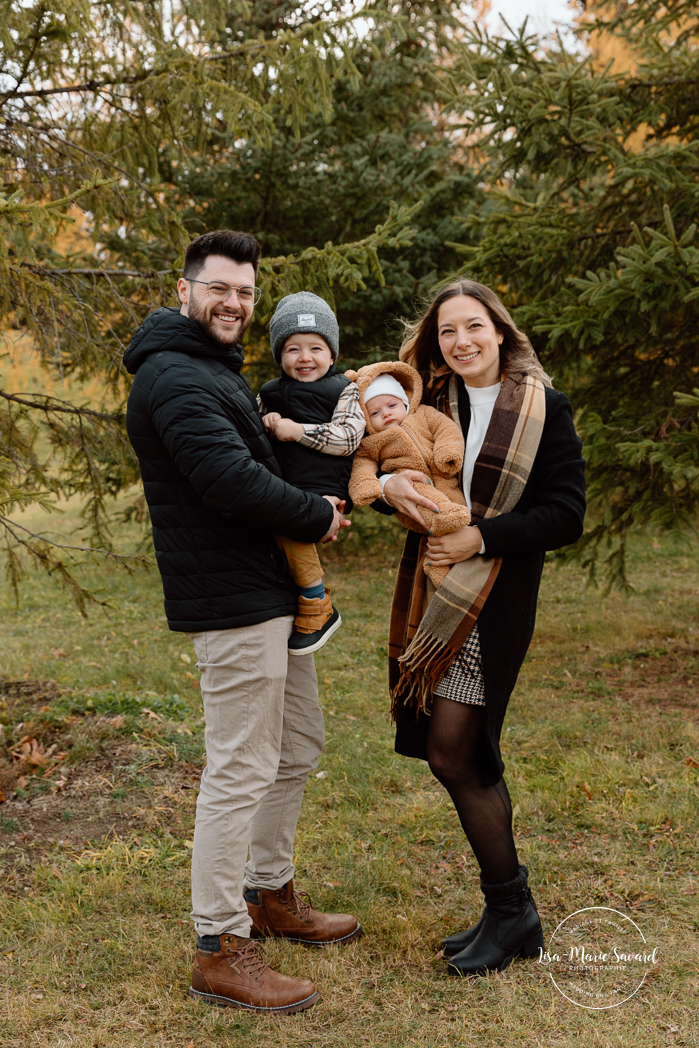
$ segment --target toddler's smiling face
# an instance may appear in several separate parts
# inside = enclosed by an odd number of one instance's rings
[[[313,382],[323,377],[329,370],[333,362],[332,352],[326,340],[321,335],[305,332],[291,335],[287,338],[281,351],[281,366],[286,375],[301,382]]]

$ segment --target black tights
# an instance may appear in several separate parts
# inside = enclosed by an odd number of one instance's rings
[[[433,703],[427,747],[428,762],[432,773],[447,790],[454,804],[464,831],[480,867],[482,880],[489,884],[502,883],[518,876],[518,860],[512,832],[512,806],[507,788],[502,778],[494,785],[483,785],[488,771],[483,755],[485,708],[435,696]]]

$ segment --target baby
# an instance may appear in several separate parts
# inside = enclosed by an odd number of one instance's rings
[[[348,491],[353,456],[364,433],[365,423],[357,386],[337,371],[335,364],[339,349],[339,328],[335,314],[326,301],[309,291],[285,296],[279,303],[270,323],[271,351],[283,370],[281,376],[263,385],[258,400],[266,430],[274,439],[275,452],[284,480],[306,491],[339,497],[341,511],[351,509]],[[276,536],[277,543],[286,555],[292,577],[299,591],[297,613],[288,649],[291,656],[309,654],[321,648],[340,625],[342,620],[322,582],[323,572],[315,545],[301,543],[284,536]]]
[[[422,506],[416,506],[424,522],[424,531],[438,536],[455,531],[469,524],[471,518],[458,478],[463,463],[464,441],[458,425],[436,409],[421,404],[422,382],[417,371],[405,363],[389,361],[366,366],[356,372],[348,371],[345,376],[356,381],[367,424],[367,432],[355,457],[349,488],[350,497],[357,505],[368,505],[382,496],[382,487],[376,475],[380,472],[392,474],[408,469],[420,470],[431,478],[432,486],[418,482],[414,487],[439,507],[438,515]],[[425,565],[425,573],[438,587],[449,572],[450,568]],[[399,513],[397,518],[409,529],[420,530],[415,519]]]

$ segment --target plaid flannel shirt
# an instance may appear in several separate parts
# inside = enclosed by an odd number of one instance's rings
[[[345,388],[340,396],[330,422],[317,424],[303,423],[304,435],[299,439],[298,443],[324,453],[339,456],[347,456],[353,454],[357,449],[365,431],[365,418],[361,407],[358,386],[351,381]],[[258,395],[258,405],[263,416],[269,412]]]

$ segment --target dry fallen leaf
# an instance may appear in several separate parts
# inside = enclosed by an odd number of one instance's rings
[[[190,656],[186,653],[182,652],[179,657],[181,661],[189,665],[192,661]]]
[[[40,766],[46,763],[47,756],[43,744],[38,743],[37,739],[32,736],[24,736],[19,742],[16,749],[12,751],[12,755],[15,761],[26,761],[36,766]]]
[[[51,654],[53,657],[58,659],[66,657],[65,651],[61,648],[57,648],[52,650]]]
[[[149,719],[153,719],[157,721],[161,721],[163,719],[156,713],[148,708],[144,707],[142,711],[142,715],[147,716]]]
[[[16,781],[17,788],[25,789],[29,782],[29,780],[27,776],[22,775],[21,777],[20,775]]]
[[[117,715],[108,719],[110,724],[115,728],[121,728],[125,722],[125,715]]]
[[[692,756],[688,756],[684,758],[684,763],[692,767],[699,767],[699,761]]]
[[[4,802],[5,800],[5,796],[2,790],[0,790],[0,803]]]

